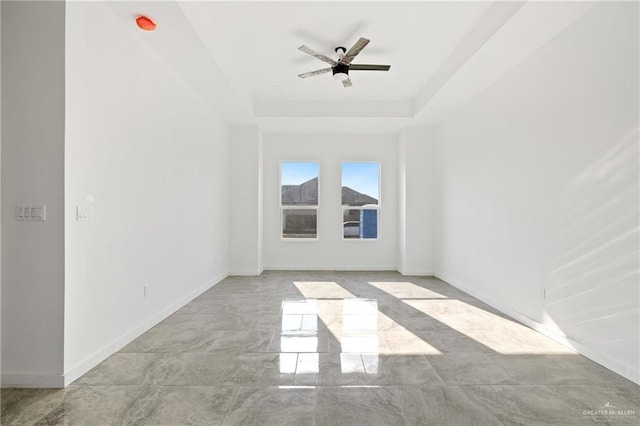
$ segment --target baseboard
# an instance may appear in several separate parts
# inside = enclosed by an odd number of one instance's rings
[[[223,274],[202,285],[177,301],[153,315],[148,319],[139,325],[133,328],[100,349],[73,367],[67,370],[64,375],[63,386],[56,387],[65,387],[72,383],[100,363],[160,322],[209,289],[221,281],[229,275],[227,274]]]
[[[434,275],[433,271],[423,270],[416,270],[410,269],[398,268],[398,270],[397,270],[401,275],[405,276],[426,277],[433,277]]]
[[[640,372],[636,367],[621,363],[613,359],[609,356],[593,348],[587,347],[575,341],[567,336],[549,328],[541,323],[503,306],[488,296],[480,293],[469,287],[440,273],[434,273],[435,277],[463,291],[489,305],[510,317],[578,353],[612,371],[640,385]]]
[[[277,265],[273,266],[265,266],[264,271],[366,271],[396,271],[397,269],[396,265],[384,266],[339,266],[331,265],[327,266],[309,265],[305,266],[295,265]]]
[[[64,376],[59,374],[47,374],[25,373],[3,373],[0,380],[1,386],[3,388],[13,387],[28,388],[60,388],[64,387]]]
[[[229,276],[258,276],[264,271],[262,270],[257,269],[255,270],[233,270],[229,272]]]

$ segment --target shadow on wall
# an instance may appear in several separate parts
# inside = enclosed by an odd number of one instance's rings
[[[638,142],[639,132],[637,127],[616,143],[604,157],[576,177],[561,194],[564,205],[558,205],[558,211],[566,212],[555,228],[563,231],[556,236],[558,243],[548,282],[545,309],[551,327],[590,347],[606,347],[606,353],[617,354],[627,362],[627,366],[638,368],[639,351],[640,297],[640,238],[638,205],[639,201]]]

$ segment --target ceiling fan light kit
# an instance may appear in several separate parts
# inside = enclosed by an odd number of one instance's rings
[[[333,67],[332,70],[334,79],[341,81],[343,81],[349,78],[348,71],[349,73],[349,66],[342,63],[339,63]]]
[[[343,46],[336,47],[335,50],[339,57],[337,61],[315,51],[304,45],[300,46],[298,50],[315,57],[331,65],[331,67],[305,73],[297,75],[301,78],[305,78],[326,73],[331,71],[335,80],[342,81],[344,88],[351,87],[352,83],[349,76],[349,70],[389,71],[391,65],[352,64],[351,62],[370,41],[369,39],[361,38],[347,51]]]

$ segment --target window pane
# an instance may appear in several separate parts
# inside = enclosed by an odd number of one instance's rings
[[[343,237],[346,239],[374,239],[378,238],[378,210],[370,209],[345,209],[343,212]]]
[[[378,205],[379,193],[379,163],[375,162],[342,162],[342,206],[355,206]]]
[[[317,238],[317,209],[283,209],[283,238]]]
[[[283,162],[281,165],[281,205],[285,206],[290,205],[299,205],[318,206],[318,173],[319,167],[317,162]]]

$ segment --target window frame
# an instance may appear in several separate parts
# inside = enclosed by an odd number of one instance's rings
[[[319,233],[318,231],[319,225],[320,188],[320,161],[314,160],[280,160],[278,170],[279,175],[278,182],[279,215],[280,221],[279,229],[280,240],[288,242],[291,241],[319,241]],[[291,205],[287,206],[282,204],[282,165],[286,163],[311,163],[317,165],[318,193],[317,205]],[[316,232],[315,237],[302,237],[300,238],[284,237],[284,210],[315,210],[316,216]]]
[[[350,206],[342,204],[342,195],[340,195],[341,228],[340,233],[343,241],[379,241],[382,239],[381,232],[381,219],[380,221],[382,202],[382,172],[381,170],[382,162],[377,160],[343,160],[340,164],[340,194],[342,194],[343,180],[343,165],[346,163],[358,163],[377,164],[378,168],[378,203],[373,208],[369,205],[363,206]],[[346,210],[373,210],[377,211],[377,231],[376,238],[345,238],[344,233],[344,215]]]

